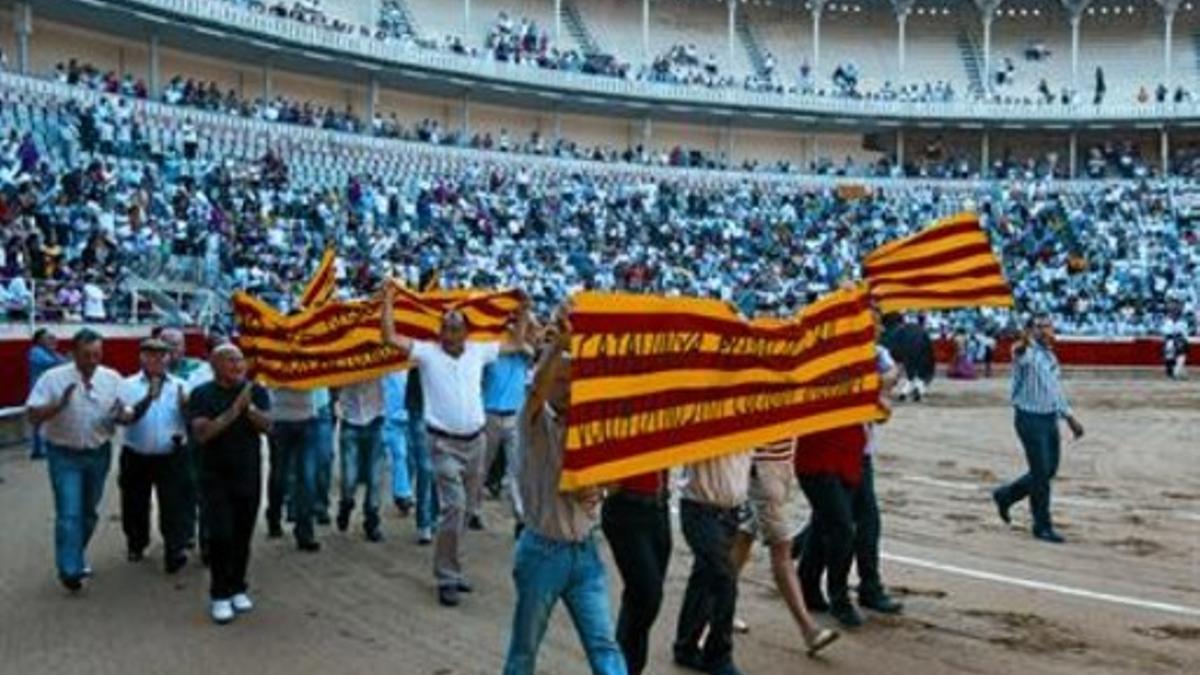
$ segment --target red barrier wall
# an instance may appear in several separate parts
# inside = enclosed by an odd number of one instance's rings
[[[1060,338],[1055,349],[1061,363],[1074,366],[1159,367],[1162,363],[1163,340],[1159,338]],[[935,341],[935,352],[939,363],[949,363],[954,353],[952,341],[948,338]],[[1013,339],[1002,339],[997,342],[994,363],[1009,363]],[[1197,350],[1197,340],[1193,340],[1189,349],[1192,354]]]
[[[26,326],[19,331],[6,331],[0,334],[0,383],[5,384],[0,389],[0,407],[18,406],[23,405],[29,390],[28,354],[31,344],[31,336]],[[106,327],[99,330],[105,337],[103,345],[103,363],[124,375],[135,373],[139,367],[139,343],[151,330],[147,327],[122,327],[110,329]],[[187,343],[187,353],[195,355],[202,354],[204,349],[204,336],[198,332],[189,331],[185,333]],[[59,339],[59,352],[68,352],[70,336],[79,326],[67,327],[48,327]]]

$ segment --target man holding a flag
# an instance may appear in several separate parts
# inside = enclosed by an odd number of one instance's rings
[[[515,325],[505,342],[467,342],[468,324],[463,311],[451,309],[442,316],[437,342],[417,340],[397,334],[394,320],[396,284],[391,278],[385,281],[382,323],[383,342],[400,350],[418,367],[424,402],[424,418],[430,442],[440,504],[440,514],[434,554],[434,572],[438,583],[440,604],[450,607],[459,605],[459,593],[470,593],[472,588],[463,575],[460,557],[460,541],[466,529],[468,496],[482,478],[480,455],[485,452],[484,428],[486,423],[482,391],[483,369],[503,353],[523,352],[528,312],[523,304],[519,309]]]

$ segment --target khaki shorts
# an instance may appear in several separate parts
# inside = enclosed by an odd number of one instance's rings
[[[768,546],[791,540],[796,529],[789,522],[785,512],[795,493],[795,480],[791,461],[765,461],[754,463],[754,470],[751,475],[749,490],[749,514],[741,521],[740,530],[760,539]]]

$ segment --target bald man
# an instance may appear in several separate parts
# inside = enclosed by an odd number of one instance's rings
[[[269,397],[265,389],[246,379],[246,361],[237,346],[226,344],[216,348],[210,357],[215,379],[196,388],[187,401],[189,425],[199,457],[201,490],[210,540],[211,618],[220,625],[232,621],[238,613],[250,611],[253,605],[247,592],[246,575],[250,554],[250,546],[261,498],[261,438],[270,428]]]
[[[485,422],[482,388],[483,369],[504,353],[523,352],[527,312],[522,306],[510,338],[505,342],[467,342],[468,327],[464,315],[452,309],[442,317],[438,342],[413,340],[396,334],[393,311],[396,283],[389,279],[385,281],[382,325],[383,342],[399,349],[418,367],[424,402],[424,419],[430,442],[440,506],[440,513],[434,553],[434,574],[437,581],[439,602],[446,607],[458,606],[460,593],[469,593],[473,589],[464,576],[460,558],[460,542],[466,527],[467,497],[482,479],[480,459],[486,448],[484,432]]]

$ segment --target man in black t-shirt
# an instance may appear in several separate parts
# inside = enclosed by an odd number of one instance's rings
[[[261,436],[270,429],[269,398],[266,390],[246,379],[246,363],[240,350],[230,343],[216,347],[211,356],[215,380],[195,388],[188,401],[188,420],[199,458],[201,488],[210,541],[211,616],[218,623],[228,623],[239,613],[252,609],[245,579],[250,553],[250,544],[261,499]]]

